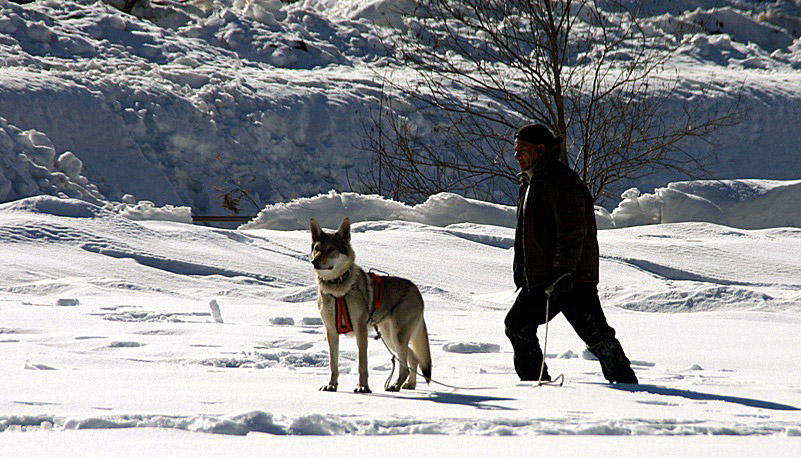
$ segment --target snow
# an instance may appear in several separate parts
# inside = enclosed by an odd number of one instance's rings
[[[374,395],[356,395],[347,388],[356,382],[356,347],[352,338],[341,342],[342,385],[339,394],[318,391],[327,378],[327,344],[317,309],[313,273],[308,262],[308,228],[226,230],[165,221],[133,221],[85,201],[38,195],[0,206],[0,340],[5,356],[0,363],[5,392],[0,404],[0,444],[8,453],[33,451],[57,441],[64,449],[100,455],[113,443],[121,456],[135,455],[142,440],[160,444],[210,444],[199,454],[213,456],[231,447],[247,451],[266,444],[304,456],[317,447],[344,444],[376,450],[403,448],[406,443],[427,444],[448,457],[479,443],[504,453],[524,450],[533,435],[547,453],[592,447],[576,437],[593,435],[595,446],[627,456],[687,449],[690,457],[712,449],[762,450],[776,456],[792,456],[801,426],[799,307],[801,229],[786,226],[752,231],[697,221],[601,230],[601,296],[610,323],[615,327],[641,381],[639,386],[605,385],[599,367],[561,315],[550,324],[546,355],[552,375],[565,375],[564,387],[518,382],[501,324],[515,294],[511,274],[513,228],[464,221],[462,205],[438,215],[440,224],[450,216],[455,223],[442,225],[371,218],[353,222],[353,242],[360,265],[413,279],[423,292],[434,363],[434,383],[389,396],[380,389],[392,366],[384,347],[371,339],[369,365]],[[396,210],[396,203],[368,196],[353,196],[363,213],[367,200],[380,217]],[[339,219],[342,208],[324,194],[315,208],[321,221]],[[297,206],[283,213],[287,221],[305,219],[309,207]],[[474,202],[488,219],[498,208]],[[330,441],[295,441],[295,437],[330,436]],[[741,202],[761,198],[759,193],[742,193]]]
[[[442,193],[431,196],[426,202],[411,206],[375,195],[367,196],[354,193],[340,193],[332,191],[327,194],[293,200],[289,202],[270,205],[263,209],[255,219],[240,228],[245,229],[275,229],[282,230],[303,229],[308,227],[309,219],[313,217],[324,227],[338,227],[343,215],[347,214],[354,221],[407,221],[436,226],[445,226],[458,223],[490,224],[514,228],[516,211],[513,207],[489,203],[466,198],[450,193]]]
[[[669,183],[667,187],[657,188],[653,193],[641,194],[635,187],[623,193],[623,200],[607,218],[606,226],[624,227],[643,224],[686,222],[707,222],[748,229],[757,229],[790,226],[801,227],[801,181],[751,180],[713,180]]]
[[[467,453],[641,456],[797,456],[801,431],[801,203],[801,134],[796,125],[801,113],[801,5],[796,1],[709,0],[647,2],[645,27],[654,38],[681,40],[678,58],[665,70],[681,74],[678,96],[699,100],[709,110],[740,104],[746,122],[720,131],[715,144],[689,143],[688,148],[717,157],[710,165],[711,179],[688,181],[668,173],[626,181],[620,200],[596,207],[601,253],[600,300],[640,379],[641,386],[607,385],[596,361],[560,315],[550,324],[546,354],[552,376],[565,375],[563,387],[518,382],[502,321],[515,296],[511,273],[516,208],[442,192],[415,206],[355,191],[349,179],[367,167],[369,155],[358,148],[365,114],[381,95],[377,73],[390,71],[378,26],[407,27],[397,9],[414,4],[407,0],[302,0],[286,5],[276,0],[139,1],[136,18],[96,0],[43,1],[22,5],[0,0],[0,348],[5,356],[0,362],[0,450],[8,456],[133,456],[154,455],[189,456],[342,454],[463,456]],[[350,393],[357,377],[355,342],[346,338],[341,345],[341,392],[319,392],[327,378],[328,354],[309,262],[309,217],[332,229],[350,216],[357,261],[364,267],[413,279],[423,293],[434,364],[434,383],[391,395],[380,390],[393,365],[381,342],[370,341],[371,396]],[[257,217],[235,230],[190,225],[192,213],[224,214],[218,196],[239,186],[251,192],[257,205],[242,210]],[[418,119],[420,131],[435,131]]]
[[[382,94],[378,75],[410,76],[387,62],[381,26],[418,27],[420,23],[403,20],[398,12],[415,4],[409,0],[303,0],[284,5],[277,0],[219,0],[138,2],[135,13],[143,18],[127,15],[107,4],[88,0],[66,2],[50,0],[23,5],[0,1],[0,108],[3,130],[29,132],[44,148],[39,155],[16,139],[0,143],[0,202],[43,193],[118,203],[150,202],[155,206],[189,207],[197,214],[224,214],[219,195],[241,186],[250,192],[257,205],[244,205],[243,214],[255,214],[268,205],[336,190],[340,194],[353,191],[354,178],[369,168],[370,155],[360,147],[366,121]],[[678,99],[697,100],[704,111],[726,110],[736,105],[745,115],[742,123],[719,131],[712,144],[694,140],[685,148],[702,157],[710,156],[711,178],[797,180],[801,135],[792,120],[801,116],[801,23],[797,1],[712,0],[701,2],[646,1],[644,26],[655,38],[678,41],[680,52],[665,72],[682,75],[674,99],[667,104],[668,115],[682,109]],[[614,195],[632,186],[647,192],[687,177],[665,172],[624,182]],[[420,132],[437,132],[432,122],[416,119]],[[18,163],[20,152],[40,167],[35,170]],[[618,203],[614,196],[600,203],[610,210]],[[624,50],[612,59],[627,59]]]

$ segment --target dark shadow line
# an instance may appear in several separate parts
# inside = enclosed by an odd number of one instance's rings
[[[772,410],[795,411],[801,410],[801,408],[790,405],[755,399],[732,396],[698,392],[694,391],[664,387],[653,385],[644,385],[614,384],[607,387],[622,391],[635,392],[642,392],[661,395],[682,397],[690,400],[709,401],[722,401],[741,405],[749,407]]]
[[[417,394],[425,394],[425,397],[411,397],[377,393],[370,394],[369,396],[390,398],[400,400],[423,401],[452,405],[461,405],[471,407],[482,410],[518,410],[518,409],[496,405],[487,405],[482,403],[490,401],[498,402],[501,401],[515,401],[518,399],[490,396],[470,395],[454,393],[432,392],[417,392]]]

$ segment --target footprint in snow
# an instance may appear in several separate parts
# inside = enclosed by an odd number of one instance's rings
[[[313,347],[315,345],[313,343],[304,341],[295,341],[291,340],[279,339],[280,340],[267,341],[263,342],[259,345],[254,348],[259,349],[273,349],[275,348],[291,350],[307,350]]]
[[[479,353],[496,353],[500,352],[500,344],[467,342],[465,343],[447,343],[443,345],[443,350],[450,353],[472,354]]]
[[[109,344],[106,348],[134,348],[144,346],[145,344],[133,341],[114,341]]]
[[[57,370],[56,368],[43,364],[35,363],[31,363],[29,362],[25,364],[24,369],[27,370]]]
[[[322,319],[318,317],[305,317],[300,320],[300,325],[303,326],[322,326],[323,324]]]
[[[269,323],[272,325],[277,326],[294,326],[295,322],[293,318],[289,317],[273,317],[269,319]]]
[[[74,298],[60,298],[55,301],[55,306],[62,307],[72,307],[80,305],[80,301],[78,299]]]

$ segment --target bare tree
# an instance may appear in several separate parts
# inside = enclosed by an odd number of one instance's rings
[[[418,0],[414,11],[406,12],[409,28],[392,31],[385,39],[402,68],[412,69],[412,77],[401,78],[400,72],[382,77],[386,88],[365,129],[365,148],[374,154],[372,179],[360,183],[368,190],[415,202],[434,192],[453,191],[484,199],[514,201],[516,171],[510,164],[512,131],[528,122],[544,124],[564,140],[561,160],[573,167],[587,183],[597,200],[618,182],[667,169],[691,175],[703,170],[703,156],[684,149],[687,138],[707,138],[717,128],[734,123],[738,113],[734,105],[719,113],[702,109],[701,102],[685,102],[676,110],[679,76],[665,71],[665,65],[678,48],[678,41],[648,34],[643,27],[636,0]]]

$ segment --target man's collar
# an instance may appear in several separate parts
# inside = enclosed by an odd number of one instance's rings
[[[533,177],[535,168],[531,166],[531,168],[517,174],[519,180],[522,184],[522,182],[529,183]]]

